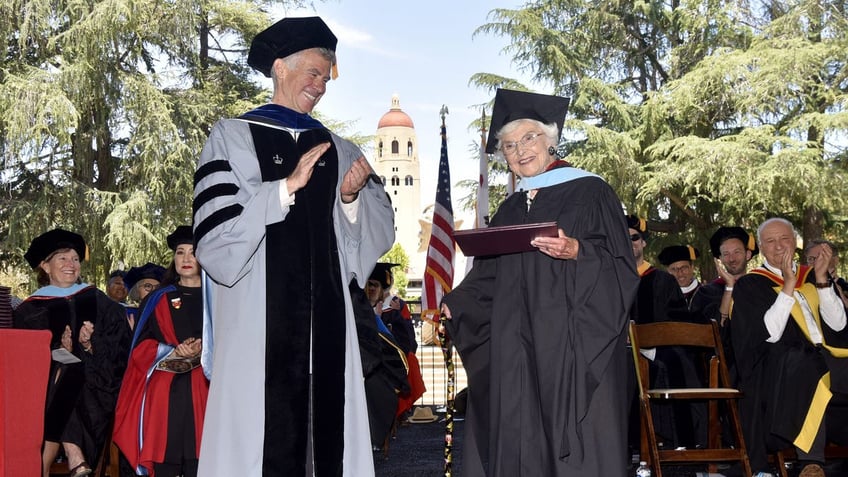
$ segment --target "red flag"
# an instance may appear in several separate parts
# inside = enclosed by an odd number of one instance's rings
[[[450,173],[448,159],[444,115],[446,111],[443,107],[441,134],[441,149],[436,196],[431,233],[427,253],[422,292],[422,317],[438,323],[439,319],[439,305],[442,297],[452,289],[454,269],[455,244],[453,236],[453,228],[454,224],[451,201]]]

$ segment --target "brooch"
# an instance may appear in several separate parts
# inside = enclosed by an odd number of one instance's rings
[[[178,298],[171,299],[171,303],[172,307],[176,309],[180,309],[181,307],[181,298],[178,297]]]

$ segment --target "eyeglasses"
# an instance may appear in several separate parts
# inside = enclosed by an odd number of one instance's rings
[[[518,141],[505,142],[500,145],[500,149],[505,156],[512,156],[518,152],[518,146],[525,148],[532,146],[543,133],[531,132],[526,134]]]
[[[150,291],[154,289],[158,285],[151,283],[144,283],[139,285],[139,288],[141,288],[147,291]]]
[[[630,239],[633,243],[642,239],[642,237],[640,234],[636,233],[637,234],[630,234]]]

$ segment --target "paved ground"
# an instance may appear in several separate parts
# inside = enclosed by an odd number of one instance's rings
[[[444,420],[423,424],[404,424],[398,428],[396,437],[392,440],[386,457],[382,452],[375,452],[375,465],[377,477],[435,477],[444,476],[444,443],[445,431]],[[465,421],[455,422],[453,453],[452,477],[462,477],[462,447]],[[696,477],[698,472],[706,472],[706,468],[698,466],[668,466],[663,468],[663,477]],[[837,462],[828,463],[826,467],[827,477],[848,477],[848,461]],[[728,477],[741,477],[739,472],[731,469],[721,471]],[[636,475],[634,466],[628,475]],[[795,476],[796,472],[791,472],[790,477]]]

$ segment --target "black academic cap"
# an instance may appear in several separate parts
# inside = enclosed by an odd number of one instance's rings
[[[647,230],[647,224],[646,220],[642,218],[635,215],[628,215],[626,216],[628,228],[632,228],[638,231],[642,234],[646,234]]]
[[[262,73],[267,77],[271,77],[271,68],[276,58],[284,58],[296,52],[312,48],[325,48],[334,52],[337,44],[337,38],[321,18],[314,15],[314,17],[305,17],[285,18],[277,22],[258,34],[252,41],[248,56],[248,65]]]
[[[659,262],[666,266],[678,261],[688,261],[692,262],[700,256],[700,253],[698,249],[689,245],[677,245],[664,248],[659,254],[658,257]]]
[[[167,243],[170,249],[175,251],[178,245],[183,244],[194,244],[194,240],[192,227],[187,225],[180,225],[171,234],[167,236]]]
[[[547,124],[556,123],[559,131],[561,133],[569,103],[569,98],[542,94],[503,89],[498,89],[496,93],[487,142],[486,152],[491,154],[496,152],[496,135],[507,123],[520,119],[532,119]]]
[[[720,258],[721,254],[720,247],[722,243],[731,238],[736,238],[740,240],[747,250],[751,251],[753,256],[758,254],[758,247],[754,236],[741,227],[728,227],[722,226],[710,237],[710,246],[712,255],[716,258]]]
[[[33,239],[24,257],[29,264],[33,269],[37,268],[39,264],[51,254],[57,250],[64,249],[74,249],[79,256],[80,261],[84,261],[87,257],[87,249],[86,244],[82,236],[72,232],[57,228],[44,233]]]
[[[165,267],[149,262],[139,267],[133,267],[129,270],[124,278],[124,282],[127,289],[132,289],[134,285],[143,279],[154,279],[160,282],[166,270]]]
[[[388,289],[393,283],[393,275],[391,269],[399,264],[394,263],[387,263],[377,262],[368,280],[375,280],[380,282],[383,288]]]

